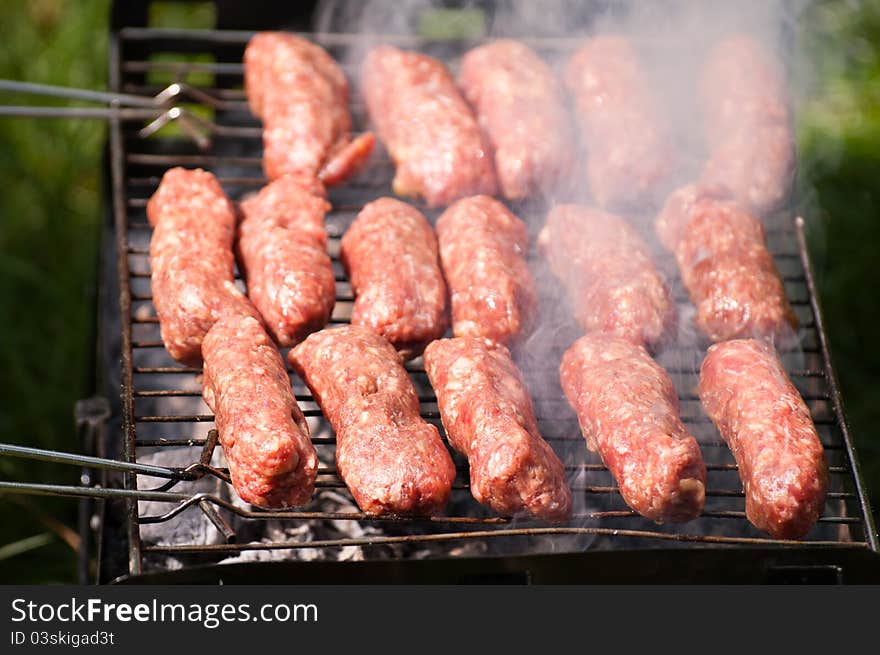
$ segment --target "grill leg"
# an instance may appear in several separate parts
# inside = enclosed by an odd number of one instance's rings
[[[78,401],[75,406],[74,413],[77,431],[85,453],[95,453],[98,444],[103,441],[106,423],[110,415],[110,406],[106,398],[98,396]],[[95,510],[95,503],[93,499],[84,498],[79,501],[78,528],[80,539],[80,547],[78,555],[78,580],[80,585],[89,584],[91,579],[92,546],[95,532],[93,521],[98,516]],[[95,482],[95,471],[89,467],[81,470],[80,483],[84,486],[92,486]]]

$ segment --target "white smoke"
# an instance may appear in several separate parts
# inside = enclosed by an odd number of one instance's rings
[[[458,37],[462,43],[444,60],[455,73],[457,58],[471,43],[503,37],[521,38],[535,48],[556,70],[561,71],[569,54],[587,37],[610,32],[627,35],[638,51],[650,84],[669,122],[677,157],[675,185],[696,181],[707,156],[697,89],[703,63],[712,45],[725,35],[736,32],[748,34],[778,58],[791,84],[795,110],[811,87],[811,77],[798,60],[796,37],[809,0],[683,1],[632,2],[559,0],[553,1],[503,0],[498,2],[425,0],[322,0],[315,14],[315,32],[357,34],[358,38],[341,52],[334,52],[355,77],[366,50],[382,42],[406,48],[421,49],[435,44],[430,37]],[[563,315],[568,312],[558,284],[540,266],[538,284],[544,296],[542,323],[519,351],[518,360],[533,389],[558,390],[556,366],[562,353],[551,344],[562,334],[570,340],[571,325]],[[658,362],[693,381],[703,352],[688,320],[693,311],[679,288],[679,299],[684,301],[680,319],[685,343],[679,342],[677,352],[658,353]],[[557,201],[584,201],[582,180],[560,185],[573,195],[548,199],[547,203],[528,203],[515,209],[536,234],[550,204]],[[647,206],[625,216],[638,227],[647,241],[657,246],[651,223],[657,207]],[[655,252],[661,270],[675,270],[670,255],[658,247]],[[802,363],[801,352],[788,354],[789,361]]]

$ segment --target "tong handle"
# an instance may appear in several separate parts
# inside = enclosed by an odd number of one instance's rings
[[[134,462],[127,462],[106,458],[36,448],[11,444],[0,443],[0,456],[7,456],[74,465],[91,468],[120,471],[175,480],[195,480],[208,473],[228,482],[229,476],[225,471],[214,467],[210,463],[213,452],[219,440],[217,429],[211,429],[200,456],[199,461],[184,468],[159,466]]]
[[[184,133],[192,139],[200,149],[208,149],[211,144],[210,133],[224,131],[220,127],[195,115],[175,103],[188,98],[212,109],[222,109],[226,103],[199,89],[182,82],[173,82],[154,97],[147,97],[122,93],[98,91],[10,80],[0,80],[0,91],[35,94],[44,96],[107,103],[112,106],[99,108],[74,107],[0,106],[0,117],[32,117],[55,118],[106,119],[117,117],[124,120],[140,119],[150,121],[138,134],[143,138],[150,136],[169,123],[177,121]]]
[[[0,83],[0,91],[32,94],[53,97],[107,103],[137,107],[147,107],[154,108],[162,105],[166,99],[146,97],[128,94],[98,91],[67,87],[2,79]]]
[[[183,470],[138,463],[131,463],[105,458],[42,449],[11,444],[0,443],[0,456],[10,456],[57,463],[83,466],[91,468],[130,472],[152,476],[175,479],[181,478],[185,474]]]

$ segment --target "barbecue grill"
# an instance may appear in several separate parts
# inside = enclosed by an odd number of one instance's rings
[[[788,208],[766,219],[769,244],[800,322],[801,350],[782,357],[789,374],[809,406],[826,452],[831,477],[827,504],[815,529],[803,541],[776,540],[757,531],[745,518],[744,497],[733,457],[701,410],[695,391],[703,351],[685,341],[660,352],[657,359],[673,377],[682,404],[682,419],[700,443],[708,467],[707,505],[700,518],[682,525],[656,525],[627,509],[599,457],[587,452],[574,413],[567,407],[555,376],[560,356],[578,333],[553,299],[552,281],[533,252],[529,257],[547,301],[542,311],[560,318],[528,343],[521,354],[542,432],[566,464],[576,503],[575,516],[564,525],[496,516],[470,498],[466,465],[457,455],[458,474],[447,514],[433,518],[373,517],[358,511],[332,464],[334,439],[308,389],[294,376],[293,387],[322,459],[314,502],[301,509],[278,512],[252,509],[235,499],[209,414],[200,399],[199,369],[177,365],[164,351],[150,295],[148,250],[150,231],[144,208],[165,170],[175,165],[212,170],[235,201],[266,184],[261,169],[261,126],[249,112],[242,87],[242,54],[252,31],[155,29],[146,26],[145,3],[116,3],[110,46],[110,91],[152,98],[176,80],[196,89],[185,105],[205,138],[167,128],[144,139],[143,118],[110,111],[107,168],[109,220],[106,225],[98,336],[99,397],[79,404],[77,410],[87,456],[4,446],[2,453],[65,462],[83,467],[82,486],[3,483],[3,489],[83,497],[83,575],[93,547],[99,564],[96,581],[142,583],[177,582],[641,582],[880,581],[879,543],[830,359],[802,221]],[[393,166],[381,151],[358,177],[328,192],[333,207],[326,220],[337,283],[337,302],[332,323],[347,323],[353,298],[338,257],[340,236],[364,204],[389,193]],[[474,42],[383,36],[381,40],[422,50],[452,62]],[[420,358],[406,364],[422,401],[422,416],[440,427],[438,409]],[[248,29],[303,28],[284,15],[283,3],[271,3],[248,15]],[[339,59],[363,37],[342,33],[307,34]],[[572,45],[573,39],[540,38],[531,44],[546,54],[557,55]],[[513,209],[537,231],[544,209],[527,202]],[[667,272],[682,312],[689,303],[667,256]],[[364,109],[354,89],[351,103],[356,128],[365,128]],[[218,15],[222,26],[224,3],[218,3]]]

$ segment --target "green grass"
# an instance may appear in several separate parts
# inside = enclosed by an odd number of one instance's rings
[[[90,394],[92,324],[99,224],[102,216],[100,191],[104,122],[0,118],[0,177],[4,186],[0,198],[0,412],[0,441],[78,451],[72,412],[74,400]],[[57,2],[46,0],[6,0],[0,9],[4,45],[0,49],[0,77],[87,88],[106,88],[107,1]],[[68,500],[33,499],[28,508],[0,498],[0,547],[16,543],[30,547],[0,559],[0,582],[70,582],[75,580],[75,552],[41,521],[41,512],[74,526],[76,503]],[[78,476],[75,469],[0,458],[0,479],[31,480],[76,484]],[[3,104],[42,103],[41,99],[4,95]]]
[[[798,40],[803,66],[795,72],[801,87],[809,89],[800,105],[800,179],[803,210],[809,220],[811,250],[813,254],[828,333],[845,404],[865,476],[870,486],[875,517],[880,517],[880,371],[880,334],[880,297],[876,288],[878,247],[880,240],[880,2],[862,2],[852,11],[843,3],[826,1],[813,4],[804,19],[804,27]]]
[[[99,225],[103,210],[100,188],[105,127],[101,122],[17,119],[0,119],[0,364],[0,441],[76,451],[80,448],[73,427],[72,407],[76,399],[90,394],[92,324]],[[880,507],[880,350],[875,326],[880,325],[880,303],[875,285],[880,222],[880,3],[820,2],[805,15],[797,46],[808,55],[796,72],[799,79],[812,82],[802,101],[799,126],[803,199],[832,344],[848,410],[875,506]],[[0,5],[0,77],[88,88],[105,87],[109,0],[7,0]],[[47,516],[73,527],[77,505],[71,500],[29,499],[23,506],[19,499],[0,498],[0,582],[74,582],[75,555]],[[77,483],[77,472],[71,468],[0,458],[0,479]],[[152,17],[165,26],[181,25],[183,20],[210,21],[209,10],[202,4],[189,11],[171,2]],[[23,104],[34,99],[5,95],[3,104]]]

